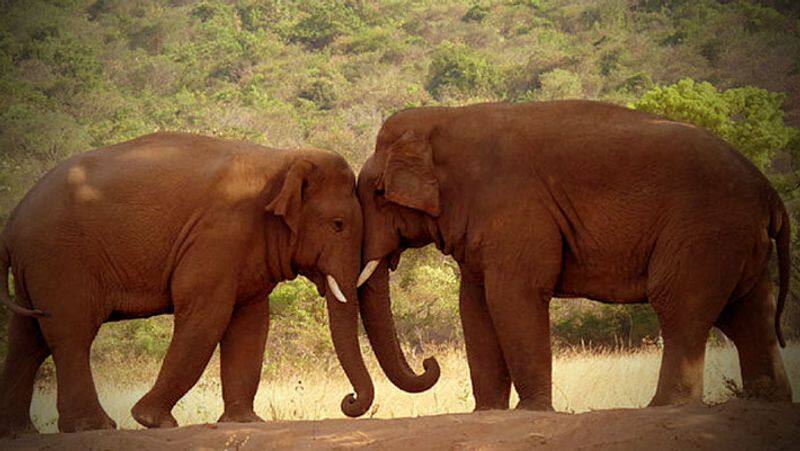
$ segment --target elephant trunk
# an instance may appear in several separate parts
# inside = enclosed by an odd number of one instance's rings
[[[358,301],[355,288],[345,290],[347,302],[342,302],[329,288],[326,293],[326,299],[333,345],[340,363],[355,391],[355,395],[349,393],[342,401],[341,408],[344,414],[350,417],[357,417],[363,415],[370,407],[374,398],[374,386],[365,365],[358,340],[358,309],[357,305]]]
[[[402,351],[398,340],[391,310],[389,282],[389,270],[387,260],[383,258],[373,274],[361,289],[359,304],[363,323],[371,345],[382,369],[392,383],[402,390],[413,393],[421,392],[430,388],[437,382],[440,375],[440,368],[435,358],[431,357],[424,360],[423,365],[425,372],[420,375],[415,374],[409,365]]]

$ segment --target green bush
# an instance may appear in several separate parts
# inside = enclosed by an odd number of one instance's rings
[[[303,16],[289,32],[289,41],[300,43],[313,50],[319,50],[331,44],[336,38],[350,33],[362,27],[362,22],[355,10],[345,3],[330,0],[309,2]]]
[[[571,71],[558,68],[540,75],[540,88],[533,92],[533,98],[540,101],[583,98],[584,97],[582,83],[580,76]]]
[[[509,3],[513,6],[528,7],[526,8],[538,9],[542,7],[542,5],[545,0],[510,0]]]
[[[637,347],[660,336],[660,328],[657,317],[649,305],[612,305],[582,300],[565,299],[553,302],[551,306],[551,321],[554,344],[558,347],[564,347],[584,345],[612,348],[626,347]]]
[[[483,22],[489,15],[491,10],[489,6],[479,3],[475,3],[470,7],[462,17],[461,20],[467,22]]]
[[[633,104],[636,109],[651,112],[668,118],[693,124],[710,130],[728,142],[740,151],[762,170],[767,166],[776,151],[786,148],[793,134],[792,129],[785,124],[783,112],[781,108],[785,95],[754,87],[733,88],[721,91],[708,82],[696,82],[691,79],[684,79],[675,84],[656,87],[644,94],[641,99]]]
[[[618,88],[618,90],[639,95],[653,88],[653,82],[650,76],[642,72],[638,72],[626,78],[622,84]]]
[[[250,0],[245,0],[237,3],[237,12],[243,26],[248,32],[257,33],[263,31],[270,31],[282,36],[288,36],[290,32],[289,22],[299,13],[296,8],[294,2]]]
[[[486,58],[478,52],[471,49],[465,45],[446,41],[434,50],[428,76],[427,90],[436,98],[441,98],[448,95],[483,94],[488,94],[492,92],[499,82],[499,74],[492,64],[488,62]]]
[[[149,319],[131,320],[114,323],[108,323],[103,326],[93,346],[93,353],[102,360],[106,356],[116,356],[123,355],[161,359],[165,356],[172,337],[173,316],[158,316]]]
[[[426,343],[456,343],[461,340],[462,332],[458,313],[459,281],[457,273],[447,265],[434,265],[420,262],[397,275],[400,282],[393,280],[392,293],[393,311],[399,334],[405,340],[414,348],[420,348]]]
[[[269,297],[271,314],[277,317],[291,318],[300,321],[308,319],[308,312],[303,308],[305,303],[314,302],[320,300],[319,296],[313,283],[302,277],[279,284],[272,292]]]
[[[336,76],[339,74],[333,74],[318,70],[312,70],[310,73],[310,80],[304,85],[303,85],[298,93],[298,97],[312,102],[318,108],[322,110],[329,110],[333,108],[340,97],[340,90],[344,81],[341,76]]]
[[[370,28],[363,28],[347,36],[343,37],[340,41],[346,52],[355,55],[361,55],[373,53],[380,55],[380,62],[398,62],[403,59],[406,46],[406,39],[391,29],[386,27],[372,27]],[[359,67],[359,73],[364,72],[364,68]]]

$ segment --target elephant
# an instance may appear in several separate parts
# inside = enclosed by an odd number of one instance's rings
[[[657,387],[650,406],[701,402],[706,340],[713,325],[733,340],[740,359],[744,390],[768,399],[791,400],[791,391],[777,345],[785,346],[779,323],[788,291],[790,223],[784,204],[763,174],[736,150],[706,130],[639,111],[596,101],[566,100],[515,104],[490,103],[453,107],[420,107],[392,114],[381,126],[374,150],[358,174],[358,194],[364,215],[363,271],[358,280],[362,319],[378,360],[388,376],[405,384],[410,378],[391,315],[388,281],[404,250],[432,244],[457,262],[460,270],[459,308],[476,410],[508,408],[512,383],[519,396],[518,409],[551,410],[552,368],[549,305],[551,297],[586,298],[607,303],[647,303],[653,307],[662,328],[663,352]],[[775,239],[780,277],[777,305],[772,296],[768,263]]]
[[[0,238],[1,297],[11,310],[8,354],[0,381],[0,432],[5,435],[36,431],[28,417],[35,375],[42,361],[52,353],[57,373],[58,428],[64,432],[117,427],[99,404],[90,369],[90,346],[102,322],[174,314],[174,334],[155,384],[132,408],[133,418],[146,427],[176,427],[171,408],[196,383],[219,342],[221,349],[221,377],[224,411],[219,422],[261,422],[252,407],[258,386],[269,323],[269,293],[280,282],[304,275],[312,281],[326,301],[334,349],[355,392],[345,397],[340,408],[350,417],[362,415],[372,404],[374,388],[362,357],[357,335],[358,311],[356,281],[361,268],[362,214],[356,195],[355,175],[341,155],[320,149],[278,150],[247,143],[187,134],[161,132],[81,154],[67,160],[45,175],[18,204]],[[13,270],[16,299],[8,297],[8,266]]]

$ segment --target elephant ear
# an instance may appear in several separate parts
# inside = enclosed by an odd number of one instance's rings
[[[315,169],[314,165],[309,161],[303,159],[299,159],[293,163],[287,172],[281,188],[278,194],[269,204],[264,207],[266,211],[282,218],[292,233],[292,241],[294,241],[299,232],[304,190],[308,186],[310,178]]]
[[[434,217],[438,217],[440,213],[440,202],[439,183],[436,177],[433,159],[433,150],[429,137],[419,137],[411,131],[407,131],[397,142],[391,146],[381,182],[385,198],[390,201],[406,207],[422,211]]]

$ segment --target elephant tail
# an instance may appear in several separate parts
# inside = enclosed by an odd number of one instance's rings
[[[780,320],[789,291],[791,264],[790,246],[791,244],[791,225],[787,211],[783,204],[779,199],[778,204],[778,209],[775,213],[780,214],[780,217],[774,218],[771,226],[770,235],[775,239],[776,243],[779,273],[779,288],[777,300],[775,319],[775,330],[779,343],[781,347],[786,347],[786,343],[782,333]]]
[[[9,291],[8,274],[10,266],[10,257],[5,238],[5,232],[0,237],[0,297],[5,305],[13,312],[19,315],[35,317],[45,317],[49,315],[38,309],[28,309],[19,305],[12,300]]]

